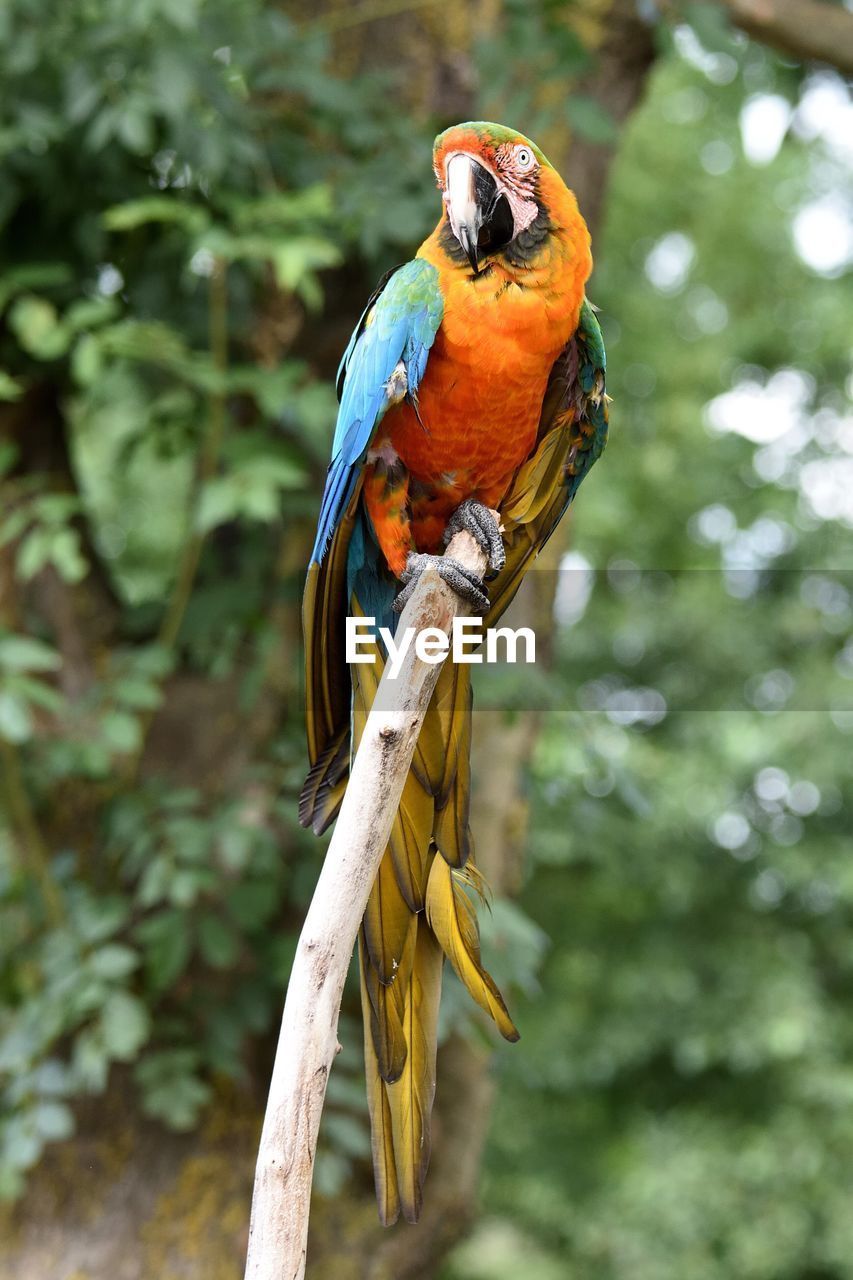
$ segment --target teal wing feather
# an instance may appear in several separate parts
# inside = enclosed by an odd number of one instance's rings
[[[576,446],[567,468],[568,505],[573,499],[582,481],[602,453],[607,442],[609,427],[609,400],[606,394],[606,356],[601,329],[592,305],[585,299],[580,315],[576,339],[578,355],[577,386],[574,397],[575,404]]]
[[[352,497],[373,435],[388,407],[397,401],[387,387],[395,369],[402,361],[406,376],[407,396],[414,398],[426,368],[430,350],[443,315],[443,299],[437,269],[423,259],[415,259],[394,271],[363,314],[344,355],[338,377],[340,405],[311,562],[319,564]]]

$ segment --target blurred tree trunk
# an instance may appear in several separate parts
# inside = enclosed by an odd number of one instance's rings
[[[221,1096],[213,1105],[200,1132],[177,1137],[127,1111],[127,1082],[116,1072],[109,1095],[80,1114],[79,1137],[52,1150],[34,1176],[26,1204],[0,1225],[0,1280],[161,1280],[175,1276],[231,1280],[242,1272],[255,1151],[269,1062],[265,1059],[255,1072],[255,1094]],[[455,1038],[442,1048],[439,1058],[434,1153],[422,1222],[385,1231],[378,1226],[368,1170],[361,1185],[332,1200],[315,1198],[309,1256],[312,1280],[423,1280],[436,1275],[443,1258],[467,1229],[475,1209],[482,1150],[488,1130],[493,1089],[484,1050]],[[498,0],[476,0],[468,5],[413,6],[384,21],[356,21],[368,6],[328,4],[317,19],[339,29],[341,54],[355,73],[366,67],[407,60],[413,114],[462,119],[475,115],[475,78],[470,51],[474,37],[500,20]],[[473,819],[479,862],[496,894],[513,894],[519,886],[526,821],[523,779],[537,736],[537,717],[529,712],[509,723],[496,711],[475,715],[475,789]],[[635,0],[584,0],[566,10],[593,55],[589,71],[560,91],[591,96],[621,125],[638,101],[654,57],[653,31],[637,16]],[[246,742],[236,742],[230,715],[211,712],[235,696],[227,681],[207,690],[178,676],[166,706],[152,724],[147,753],[160,772],[174,767],[180,777],[207,785],[211,776],[233,775],[245,758]],[[2,616],[9,622],[38,614],[84,685],[89,664],[107,637],[91,629],[93,619],[111,626],[115,615],[105,584],[94,575],[78,590],[41,575],[23,597],[1,560]],[[564,132],[540,140],[575,190],[594,236],[599,230],[614,147],[568,137]],[[26,419],[34,448],[42,423],[52,456],[24,458],[30,470],[51,471],[62,485],[74,486],[62,425],[49,405]],[[256,729],[262,739],[272,731],[277,700],[292,693],[292,680],[280,676],[291,668],[297,614],[292,609],[282,621],[285,652],[272,659],[271,694]],[[551,625],[553,575],[533,574],[526,590],[541,636]],[[197,724],[182,748],[176,725]],[[560,554],[555,538],[547,562],[554,568]],[[380,17],[387,5],[372,6]]]

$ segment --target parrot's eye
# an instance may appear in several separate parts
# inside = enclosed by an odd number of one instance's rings
[[[516,164],[521,171],[526,171],[532,168],[535,162],[534,156],[532,152],[529,148],[523,146],[518,148],[515,154]]]

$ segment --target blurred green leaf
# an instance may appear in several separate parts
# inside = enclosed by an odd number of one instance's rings
[[[58,670],[61,665],[61,656],[55,648],[41,641],[26,636],[0,632],[0,667],[13,671],[31,671],[42,672]]]
[[[68,1137],[74,1132],[74,1122],[73,1115],[69,1107],[61,1103],[43,1101],[36,1106],[33,1117],[35,1126],[41,1138],[46,1141],[58,1141]]]
[[[124,711],[118,710],[110,710],[101,719],[101,730],[105,739],[111,750],[122,754],[135,751],[141,743],[141,729],[139,721],[136,717]]]
[[[69,344],[69,335],[61,324],[55,307],[48,300],[32,295],[26,295],[15,300],[9,312],[8,322],[24,350],[39,360],[53,360],[64,354]]]
[[[102,214],[104,225],[111,231],[130,231],[150,223],[173,224],[178,225],[189,233],[198,234],[208,225],[209,215],[206,210],[176,196],[150,196],[124,202],[108,209]]]
[[[136,1078],[141,1088],[144,1111],[179,1131],[194,1127],[200,1111],[211,1098],[211,1087],[196,1076],[197,1054],[190,1050],[165,1050],[151,1055],[135,1069]]]
[[[61,262],[43,263],[22,263],[17,266],[5,269],[0,277],[0,311],[4,310],[11,298],[20,292],[47,289],[65,284],[74,277],[71,267],[66,263]]]
[[[124,978],[136,969],[139,959],[135,951],[123,944],[111,944],[100,948],[93,953],[90,959],[91,970],[99,977],[109,980],[116,980]]]
[[[48,524],[34,526],[22,539],[17,558],[17,571],[22,580],[30,580],[50,563],[64,580],[70,582],[80,581],[89,569],[82,552],[79,534],[76,530],[63,525]]]
[[[21,743],[28,740],[32,734],[34,726],[27,704],[22,698],[7,690],[0,690],[0,736],[12,743]]]
[[[125,992],[117,991],[108,997],[101,1016],[101,1029],[105,1046],[110,1056],[119,1061],[132,1061],[148,1037],[150,1030],[150,1017],[147,1009],[140,999]]]
[[[341,260],[340,250],[330,242],[319,237],[305,235],[292,238],[276,247],[273,257],[277,279],[282,288],[297,290],[306,276],[316,271],[338,265]]]
[[[280,515],[281,492],[297,488],[304,482],[304,470],[289,460],[270,451],[267,456],[250,457],[238,462],[230,473],[208,482],[202,494],[196,524],[201,531],[207,531],[219,525],[238,518],[262,522],[272,521]]]
[[[151,916],[136,926],[135,934],[143,948],[146,976],[154,991],[163,991],[173,986],[184,971],[188,962],[191,950],[191,939],[187,920],[181,912],[170,910]]]
[[[216,969],[227,969],[235,963],[239,949],[238,939],[232,928],[223,918],[213,915],[204,915],[198,922],[198,940],[200,952],[207,963]]]
[[[22,384],[4,371],[0,369],[0,401],[13,401],[18,399],[24,393],[24,388]]]

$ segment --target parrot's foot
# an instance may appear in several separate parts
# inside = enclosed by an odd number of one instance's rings
[[[474,611],[482,614],[488,612],[489,602],[480,577],[464,567],[451,557],[410,552],[401,580],[406,584],[394,601],[393,607],[395,612],[400,613],[412,595],[421,576],[425,571],[434,570],[460,598],[469,603]]]
[[[464,529],[472,536],[488,557],[489,571],[486,575],[487,579],[494,578],[505,566],[505,552],[498,523],[490,509],[474,499],[466,499],[450,518],[444,534],[444,545],[447,546],[454,534]]]

